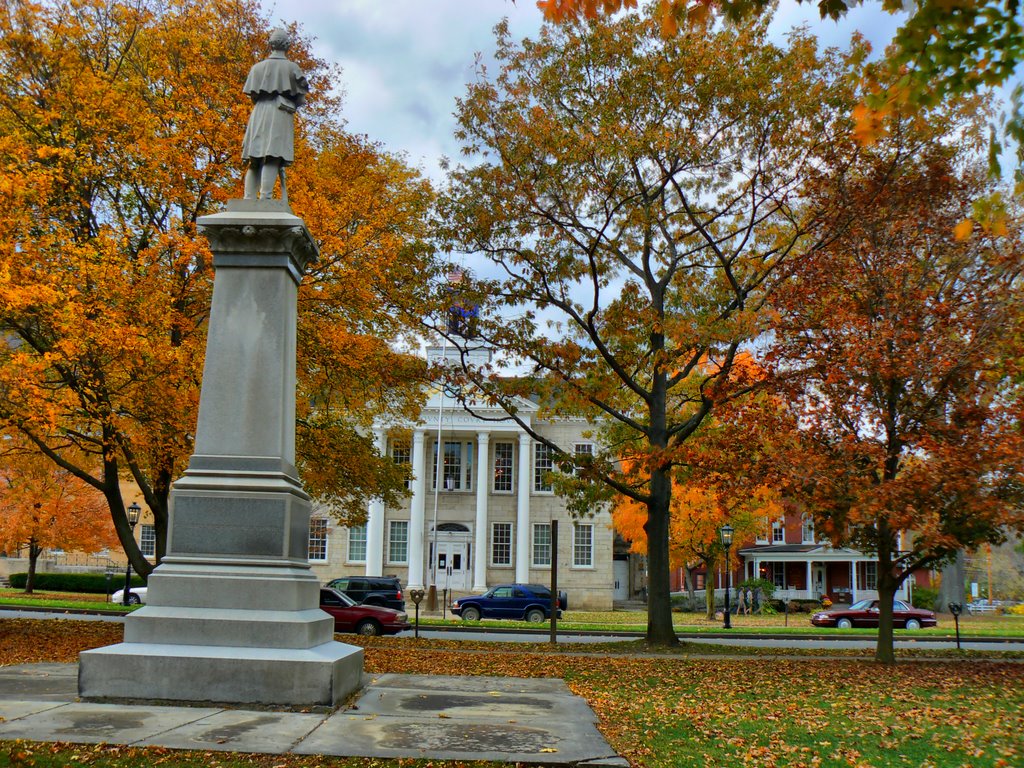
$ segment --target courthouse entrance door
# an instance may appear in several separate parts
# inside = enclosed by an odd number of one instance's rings
[[[470,531],[464,525],[450,523],[439,525],[432,548],[434,560],[432,577],[436,578],[436,586],[439,591],[447,589],[448,593],[469,591],[471,586],[470,549]]]

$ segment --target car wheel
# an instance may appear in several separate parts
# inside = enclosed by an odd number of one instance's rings
[[[461,616],[464,621],[479,621],[481,617],[479,609],[475,607],[468,607],[463,609]]]
[[[141,600],[139,596],[135,594],[130,594],[128,600],[129,605],[141,605]]]
[[[917,630],[921,628],[921,625],[919,621],[915,619],[908,619],[905,624],[905,628],[908,630]]]
[[[537,623],[543,622],[545,617],[543,611],[535,608],[526,612],[525,616],[526,622]]]
[[[362,620],[356,627],[356,633],[365,636],[375,636],[381,634],[381,629],[378,623],[373,620]]]
[[[837,628],[842,629],[848,629],[852,628],[852,623],[850,619],[846,618],[842,618],[837,621]]]

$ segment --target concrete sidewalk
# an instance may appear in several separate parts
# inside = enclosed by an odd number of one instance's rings
[[[350,708],[336,711],[292,711],[267,708],[230,708],[218,706],[169,706],[144,703],[90,703],[77,700],[77,664],[30,664],[0,668],[0,739],[23,739],[46,742],[101,743],[193,750],[379,757],[509,761],[521,764],[626,768],[628,762],[614,753],[596,727],[596,716],[584,700],[572,694],[562,680],[489,677],[452,677],[390,674],[367,677],[367,684]]]

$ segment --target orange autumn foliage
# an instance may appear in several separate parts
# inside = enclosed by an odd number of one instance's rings
[[[0,551],[11,554],[27,548],[29,557],[29,578],[26,584],[26,592],[31,592],[37,558],[47,549],[62,549],[67,551],[93,553],[117,545],[117,538],[102,496],[88,485],[68,472],[53,470],[52,464],[38,453],[30,449],[10,447],[11,440],[7,438],[8,447],[0,460]]]
[[[0,329],[0,422],[29,440],[58,467],[75,474],[102,494],[133,567],[145,575],[153,566],[143,559],[125,521],[121,481],[132,480],[155,519],[158,559],[164,554],[169,490],[192,450],[213,273],[207,243],[196,231],[195,220],[241,194],[241,141],[251,105],[241,91],[250,65],[266,56],[270,20],[254,0],[176,0],[125,4],[116,0],[59,0],[53,3],[11,3],[0,17]],[[398,377],[410,364],[390,350],[401,331],[378,299],[387,290],[396,301],[412,302],[417,267],[422,262],[421,226],[431,190],[416,173],[369,141],[343,131],[340,99],[332,94],[338,71],[311,56],[308,43],[299,32],[289,54],[306,71],[313,91],[297,122],[296,161],[288,177],[291,204],[320,242],[323,258],[303,286],[299,339],[300,403],[330,403],[316,418],[302,413],[303,468],[319,496],[365,499],[368,494],[403,492],[402,480],[357,432],[376,411],[407,411],[417,394],[415,378],[402,387]]]
[[[747,494],[732,497],[726,489],[695,482],[675,482],[672,493],[669,549],[671,568],[679,568],[701,563],[709,566],[719,555],[719,530],[727,523],[734,527],[737,545],[758,531],[762,518],[776,519],[783,514],[782,502],[777,493],[767,486],[760,485]],[[627,497],[616,497],[612,512],[613,527],[630,545],[630,552],[647,554],[646,507]],[[736,547],[731,556],[733,563],[737,562]]]
[[[796,450],[785,457],[799,494],[816,517],[817,527],[838,545],[850,545],[877,556],[878,588],[883,604],[877,653],[880,661],[892,661],[891,596],[915,570],[939,565],[959,551],[1002,539],[1008,531],[1024,529],[1019,499],[1024,479],[1024,441],[1020,435],[1024,325],[1021,280],[1024,259],[1019,211],[1008,222],[1009,236],[982,230],[951,235],[975,200],[993,189],[970,140],[980,122],[968,103],[951,103],[930,120],[902,121],[864,157],[838,198],[854,217],[826,247],[798,265],[792,282],[774,296],[780,319],[770,354],[780,395],[797,413]]]

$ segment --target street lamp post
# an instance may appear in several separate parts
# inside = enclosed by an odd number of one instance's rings
[[[725,629],[731,629],[730,605],[731,570],[729,564],[729,551],[732,544],[734,528],[727,524],[721,527],[719,532],[721,541],[725,551],[726,590],[725,595],[724,624]]]
[[[138,503],[134,502],[127,507],[127,518],[132,533],[134,533],[134,529],[140,517],[141,512],[141,508]],[[131,563],[129,558],[126,568],[125,586],[123,592],[123,605],[127,607],[130,603],[130,590],[131,568]]]

